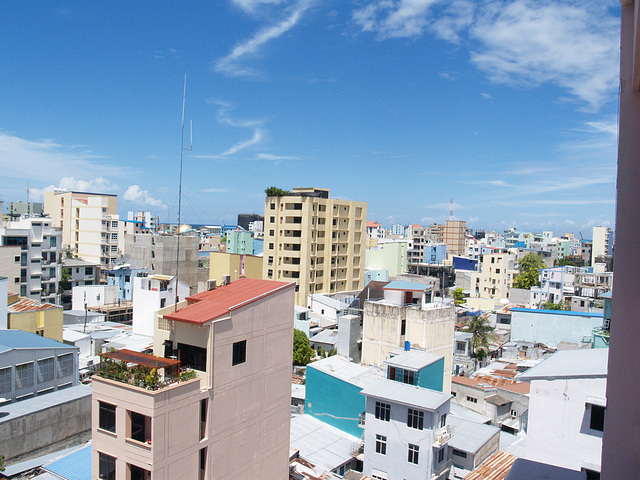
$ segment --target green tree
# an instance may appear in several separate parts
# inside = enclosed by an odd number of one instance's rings
[[[310,345],[309,339],[306,334],[302,331],[298,329],[294,329],[293,354],[293,361],[294,365],[307,365],[310,361],[312,357],[315,353],[313,349]]]
[[[292,193],[288,191],[275,186],[271,186],[265,189],[265,194],[268,196],[284,196],[289,195]]]
[[[531,287],[540,285],[538,269],[547,268],[541,256],[535,253],[531,252],[520,259],[518,263],[520,273],[514,278],[513,285],[514,288],[525,289],[531,289]]]
[[[544,302],[541,302],[539,306],[540,308],[548,310],[570,310],[570,306],[566,305],[562,303],[556,303],[558,304],[548,301]]]
[[[564,258],[560,259],[556,259],[554,262],[554,266],[577,266],[575,262],[574,262],[568,258]]]
[[[0,472],[4,471],[5,469],[5,457],[2,455],[0,455]]]
[[[458,306],[465,302],[464,301],[464,292],[462,288],[458,287],[453,292],[454,303],[457,307]]]
[[[474,316],[469,324],[465,327],[465,331],[472,334],[471,342],[472,352],[472,356],[475,356],[481,359],[486,357],[489,344],[490,341],[495,341],[494,328],[491,326],[487,317],[479,316]]]
[[[70,271],[67,267],[63,267],[61,271],[61,279],[59,283],[59,287],[64,291],[66,290],[70,290],[70,285],[69,281],[70,275]]]

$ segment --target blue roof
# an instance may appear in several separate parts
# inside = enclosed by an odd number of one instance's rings
[[[432,286],[420,283],[407,281],[392,281],[383,287],[383,290],[394,290],[417,291],[423,291],[432,289]]]
[[[512,308],[511,312],[517,311],[516,312],[541,313],[548,313],[562,315],[578,316],[587,317],[603,317],[603,313],[599,313],[579,312],[559,310],[537,309],[518,308]]]
[[[83,448],[67,456],[44,467],[48,471],[57,475],[66,480],[91,480],[92,464],[92,446],[89,444]]]
[[[32,333],[19,330],[10,330],[0,330],[0,352],[13,349],[40,348],[58,348],[69,347],[69,345]]]
[[[612,299],[612,291],[609,291],[604,293],[599,297],[606,299]]]

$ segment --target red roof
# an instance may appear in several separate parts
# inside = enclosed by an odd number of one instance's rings
[[[51,309],[62,308],[60,306],[48,303],[41,303],[37,301],[27,298],[19,298],[21,299],[12,304],[8,305],[7,310],[9,314],[26,312],[41,311]]]
[[[227,285],[218,287],[212,290],[203,292],[187,297],[190,304],[174,313],[164,315],[165,319],[200,325],[204,324],[215,319],[228,314],[233,310],[286,288],[292,288],[296,283],[289,283],[245,278],[241,278]]]
[[[382,225],[376,221],[368,221],[366,226],[369,227],[377,227]]]
[[[415,224],[411,225],[411,228],[424,228],[420,225],[418,224]]]

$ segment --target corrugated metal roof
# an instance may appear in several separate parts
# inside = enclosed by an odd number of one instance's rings
[[[472,421],[465,420],[454,415],[447,416],[447,423],[453,427],[453,434],[448,444],[453,448],[474,454],[474,455],[497,435],[499,435],[500,430],[498,427]]]
[[[518,380],[529,381],[541,379],[550,380],[564,378],[590,378],[597,377],[602,378],[607,376],[608,358],[609,348],[601,349],[586,349],[559,351],[548,357],[537,365],[518,376]]]
[[[200,325],[225,315],[234,310],[285,288],[292,288],[296,283],[290,283],[242,278],[227,285],[218,287],[212,290],[203,292],[187,297],[188,301],[195,302],[171,314],[164,315],[165,319]]]
[[[35,311],[39,311],[51,309],[62,309],[62,307],[60,306],[48,303],[44,303],[44,304],[34,300],[26,298],[21,298],[21,299],[7,307],[7,311],[9,314],[16,313],[21,313]]]
[[[491,456],[481,465],[475,470],[466,476],[464,480],[504,480],[506,477],[517,457],[500,450]]]
[[[19,330],[0,330],[0,351],[11,350],[9,349],[46,348],[67,348],[70,346],[51,339],[32,333]]]
[[[91,456],[92,450],[91,443],[83,448],[67,456],[44,467],[44,469],[66,480],[91,480],[92,462]]]
[[[452,395],[441,392],[399,382],[387,379],[382,379],[362,390],[361,394],[378,398],[391,400],[391,401],[407,405],[416,405],[428,410],[434,411],[450,399]]]
[[[432,290],[433,286],[415,282],[405,281],[392,281],[382,288],[385,290],[392,290],[415,291],[419,291]]]

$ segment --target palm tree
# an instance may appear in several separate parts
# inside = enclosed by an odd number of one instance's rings
[[[494,329],[490,324],[487,317],[483,316],[474,316],[469,324],[465,327],[465,331],[472,334],[471,342],[472,352],[472,356],[476,356],[478,351],[482,348],[488,348],[490,340],[495,342]]]

